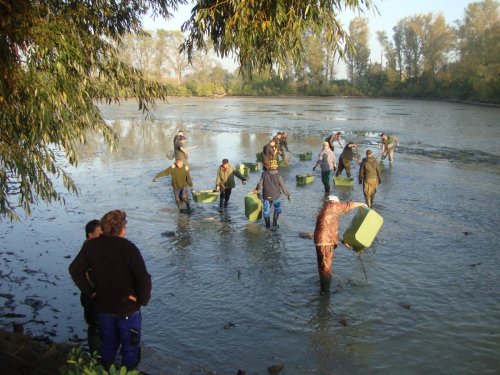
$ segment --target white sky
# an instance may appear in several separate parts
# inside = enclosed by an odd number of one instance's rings
[[[369,20],[371,58],[374,62],[380,60],[380,47],[376,39],[376,31],[385,30],[390,40],[392,40],[393,33],[392,29],[400,19],[418,14],[437,13],[442,12],[446,20],[449,25],[454,25],[455,21],[463,19],[465,9],[468,4],[474,2],[470,0],[373,0],[378,9],[379,14],[374,14],[368,11],[365,15]],[[180,30],[182,23],[190,17],[191,4],[179,8],[173,19],[169,20],[148,18],[144,20],[144,28],[148,30],[162,29],[171,30]],[[357,15],[351,12],[347,12],[340,17],[345,28],[348,29],[350,20]],[[221,63],[224,68],[232,72],[237,67],[231,59],[227,59]],[[337,78],[345,78],[346,74],[344,65],[337,68]]]

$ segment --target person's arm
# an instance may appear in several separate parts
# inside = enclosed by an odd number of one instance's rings
[[[333,169],[335,170],[337,169],[336,158],[335,154],[332,152],[333,157],[332,155],[332,157]]]
[[[261,174],[261,177],[256,187],[255,188],[252,192],[254,193],[258,193],[258,192],[262,187],[263,183],[263,179]]]
[[[314,167],[313,168],[313,172],[320,164],[322,159],[323,151],[322,149],[318,155],[318,157]]]
[[[286,151],[289,152],[290,152],[288,147],[287,140],[284,140],[283,142],[283,146]]]
[[[189,154],[187,150],[187,149],[182,146],[179,146],[179,150],[184,153],[185,157],[188,158]]]
[[[359,184],[361,184],[363,180],[364,174],[364,162],[362,161],[360,165],[360,167],[358,177]]]
[[[291,197],[289,192],[283,181],[282,176],[279,176],[279,185],[284,195],[288,197],[289,202]]]
[[[395,136],[394,137],[395,142],[396,141],[398,148],[400,145],[399,139]]]
[[[219,191],[221,186],[223,187],[223,184],[221,176],[221,168],[220,166],[217,170],[216,181],[216,190]]]
[[[92,298],[95,297],[95,291],[93,287],[89,282],[86,275],[87,272],[90,267],[84,252],[84,245],[70,265],[69,268],[69,272],[73,281],[83,294]]]
[[[192,187],[193,187],[193,184],[191,176],[189,171],[189,167],[187,166],[185,166],[186,173],[187,173],[186,177],[186,181],[189,186]]]
[[[130,271],[132,274],[134,280],[135,290],[135,296],[129,296],[129,299],[142,305],[142,306],[146,306],[149,302],[151,298],[151,292],[152,288],[151,277],[147,271],[144,261],[140,252],[136,247],[134,254],[130,262]]]
[[[159,178],[171,175],[173,168],[175,168],[175,164],[171,166],[155,175],[153,178],[153,182],[154,182]]]
[[[378,182],[380,184],[382,182],[381,179],[381,174],[380,170],[379,163],[376,163],[376,170]]]
[[[247,178],[246,177],[242,175],[240,171],[236,169],[233,169],[233,171],[234,175],[240,179],[241,181],[246,182],[247,180]]]
[[[366,203],[358,202],[350,202],[350,207],[348,211],[350,211],[356,208],[363,206],[367,207],[367,204]]]

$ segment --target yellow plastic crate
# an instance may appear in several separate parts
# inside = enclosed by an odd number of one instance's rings
[[[217,191],[209,190],[193,190],[192,192],[193,200],[198,203],[208,203],[215,202],[217,199],[219,194]]]
[[[245,215],[249,221],[256,221],[262,218],[262,203],[258,195],[254,193],[250,193],[245,196],[244,200],[245,204]]]
[[[297,184],[304,185],[312,183],[314,181],[315,177],[316,176],[312,175],[306,174],[308,175],[296,175],[296,178]]]
[[[300,153],[299,155],[299,159],[302,161],[312,161],[312,152],[306,152],[304,153]]]
[[[335,176],[333,177],[334,185],[337,186],[345,186],[352,187],[353,185],[353,178],[350,178],[338,176],[339,177]]]
[[[344,242],[353,247],[353,250],[360,252],[371,245],[383,223],[383,219],[376,211],[363,206],[359,207],[349,226],[344,232],[343,237]]]

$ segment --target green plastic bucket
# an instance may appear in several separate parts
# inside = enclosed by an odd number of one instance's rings
[[[192,192],[193,200],[198,203],[210,203],[216,201],[219,193],[217,191],[209,190],[193,190]]]
[[[304,185],[312,183],[314,181],[315,177],[314,175],[296,175],[296,180],[297,184],[302,185]]]
[[[342,177],[340,176],[335,176],[334,178],[333,176],[334,185],[337,186],[345,186],[352,187],[353,185],[353,178]]]
[[[258,195],[254,193],[249,193],[244,197],[245,207],[245,214],[246,218],[250,221],[256,221],[262,218],[262,203]]]
[[[372,243],[383,223],[383,219],[375,210],[363,207],[359,207],[349,226],[344,232],[343,237],[344,242],[353,247],[353,250],[360,251],[371,246]]]

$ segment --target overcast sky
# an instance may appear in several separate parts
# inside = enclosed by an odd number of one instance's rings
[[[373,61],[380,61],[380,47],[376,39],[376,31],[385,30],[389,38],[392,40],[393,33],[392,29],[400,19],[418,14],[426,14],[431,12],[436,14],[442,12],[448,24],[454,25],[455,21],[463,18],[465,9],[468,4],[474,2],[470,0],[373,0],[378,9],[379,14],[375,14],[368,12],[363,15],[369,19],[370,41],[371,57]],[[188,19],[192,4],[180,7],[174,18],[170,20],[148,18],[144,20],[144,27],[148,30],[162,29],[171,30],[180,30],[182,23]],[[345,28],[348,28],[350,20],[357,15],[351,12],[346,12],[340,17]],[[237,66],[231,60],[223,61],[223,67],[230,71],[234,70]],[[345,67],[340,67],[337,71],[337,78],[345,78]]]

